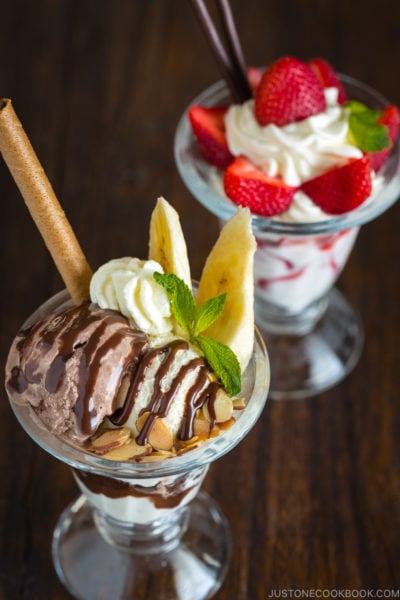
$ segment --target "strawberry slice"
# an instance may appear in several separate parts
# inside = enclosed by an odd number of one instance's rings
[[[272,64],[265,72],[260,83],[255,99],[255,113],[258,123],[263,126],[273,123],[279,126],[283,126],[292,122],[304,119],[325,110],[326,104],[322,86],[316,75],[307,64],[292,56],[288,56],[279,59]]]
[[[378,172],[388,157],[391,152],[398,135],[400,124],[399,112],[396,106],[392,105],[388,105],[383,111],[381,116],[377,122],[384,125],[388,128],[388,135],[391,142],[390,146],[380,151],[371,152],[369,155],[371,160],[372,167],[376,173]]]
[[[313,58],[309,63],[310,68],[311,68],[321,83],[324,88],[333,87],[337,88],[338,92],[338,103],[341,104],[345,103],[347,100],[347,96],[343,86],[338,76],[332,66],[325,60],[321,58]]]
[[[189,117],[193,132],[197,139],[201,151],[206,161],[215,166],[221,169],[225,169],[233,159],[233,155],[230,152],[226,141],[225,130],[224,117],[228,107],[223,106],[212,108],[205,107],[198,105],[193,105],[189,111]]]
[[[290,204],[294,194],[298,188],[288,186],[280,179],[270,177],[251,163],[248,159],[243,156],[238,156],[226,170],[224,174],[224,188],[227,195],[235,204],[248,207],[252,213],[263,216],[272,216],[280,213],[286,210]]]
[[[366,155],[359,159],[351,159],[344,165],[332,169],[319,176],[307,181],[302,184],[301,188],[313,201],[317,205],[325,212],[329,214],[341,214],[354,209],[367,199],[371,193],[372,188],[371,177],[371,167],[369,155]]]

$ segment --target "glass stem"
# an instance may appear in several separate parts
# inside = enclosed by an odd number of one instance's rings
[[[172,511],[168,511],[167,515],[149,523],[145,524],[139,524],[118,520],[98,509],[93,507],[93,515],[96,526],[99,532],[105,541],[122,551],[142,555],[170,551],[178,545],[181,537],[185,530],[187,525],[189,507],[186,506]]]
[[[298,314],[289,314],[285,311],[259,298],[256,290],[255,299],[255,313],[257,325],[267,332],[272,334],[301,336],[311,332],[317,322],[324,314],[328,306],[328,297],[327,295],[311,303],[308,307]]]

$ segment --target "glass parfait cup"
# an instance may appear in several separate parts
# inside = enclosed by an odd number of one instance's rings
[[[396,201],[400,190],[400,149],[397,141],[391,154],[379,173],[381,184],[364,204],[349,213],[311,222],[286,222],[254,215],[252,222],[257,244],[255,260],[255,303],[256,323],[267,345],[271,364],[271,380],[269,396],[275,399],[294,399],[312,396],[333,386],[345,378],[357,363],[363,346],[364,334],[361,321],[357,313],[338,289],[333,287],[344,267],[352,249],[361,225],[377,217]],[[189,122],[187,107],[178,124],[174,141],[175,162],[183,182],[197,200],[223,223],[233,215],[237,208],[225,195],[218,170],[206,162],[200,152]],[[350,98],[362,102],[372,108],[382,109],[389,102],[374,89],[344,74],[341,79]],[[190,103],[211,107],[232,103],[225,82],[219,81],[204,91]]]
[[[83,600],[104,598],[123,599],[146,599],[150,596],[162,600],[202,600],[211,597],[222,584],[230,561],[231,545],[229,526],[223,514],[213,499],[200,489],[210,464],[235,447],[255,424],[266,402],[269,382],[269,361],[261,335],[256,331],[253,355],[243,377],[241,394],[247,401],[245,409],[236,412],[234,424],[219,435],[175,457],[160,461],[122,462],[105,459],[66,442],[47,430],[30,407],[17,404],[10,398],[11,406],[19,422],[31,438],[46,451],[71,467],[81,494],[60,516],[53,535],[52,550],[54,565],[60,580],[74,597]],[[66,307],[70,300],[67,292],[63,291],[48,300],[25,322],[24,329],[55,310]]]

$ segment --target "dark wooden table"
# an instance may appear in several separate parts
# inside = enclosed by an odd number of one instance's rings
[[[231,524],[234,547],[232,564],[218,600],[261,600],[286,590],[314,590],[355,590],[398,590],[400,585],[400,493],[399,242],[400,208],[399,204],[363,229],[338,285],[362,314],[367,340],[360,363],[346,381],[330,391],[305,401],[270,401],[260,421],[240,446],[211,467],[205,486],[222,507]],[[220,76],[188,4],[182,0],[12,0],[0,0],[0,96],[12,98],[17,111],[93,268],[114,256],[146,256],[149,217],[157,196],[163,194],[178,208],[189,245],[193,273],[197,277],[218,230],[217,223],[185,190],[175,169],[172,150],[175,125],[186,104],[202,89]],[[400,4],[397,0],[353,2],[346,0],[238,0],[232,1],[248,63],[263,64],[289,52],[305,59],[318,55],[326,56],[338,69],[367,82],[400,106]],[[18,426],[4,394],[0,409],[0,597],[9,600],[41,600],[69,598],[53,571],[50,552],[51,534],[59,513],[78,493],[68,469],[38,448]],[[1,225],[1,365],[16,329],[33,309],[63,285],[4,163],[0,162]]]

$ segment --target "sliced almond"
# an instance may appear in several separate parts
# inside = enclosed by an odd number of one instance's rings
[[[233,406],[231,398],[227,394],[223,389],[218,389],[216,397],[213,401],[213,408],[212,412],[215,416],[215,422],[219,423],[227,421],[232,417],[233,410]],[[203,411],[206,418],[210,421],[212,420],[209,409],[208,403],[203,406]]]
[[[216,437],[220,435],[222,429],[225,425],[225,423],[219,423],[218,425],[214,425],[210,434],[210,437]]]
[[[140,432],[144,425],[150,415],[150,413],[151,412],[147,411],[140,415],[139,415],[136,421],[136,426],[139,432]]]
[[[155,451],[150,454],[150,455],[143,457],[139,458],[139,462],[159,462],[172,457],[176,455],[176,454],[172,452],[162,451]]]
[[[205,419],[209,422],[211,421],[211,417],[208,408],[208,403],[207,403],[203,405],[202,410],[202,411],[204,418]]]
[[[202,419],[209,420],[208,416],[208,412],[206,417],[206,415],[203,410],[203,409],[205,405],[204,404],[201,408],[196,411],[195,419],[196,418]]]
[[[173,445],[173,437],[170,431],[163,421],[157,418],[152,425],[149,433],[148,440],[153,447],[158,450],[170,450]]]
[[[226,430],[230,428],[233,424],[235,422],[235,418],[233,417],[230,418],[230,419],[224,422],[219,423],[218,426],[220,430]]]
[[[181,455],[192,450],[193,450],[199,446],[199,441],[197,441],[192,444],[188,445],[187,445],[183,447],[178,450],[178,455]]]
[[[233,409],[236,410],[242,410],[246,408],[246,403],[244,398],[240,397],[241,398],[235,398],[232,403],[233,405]]]
[[[202,418],[196,417],[193,422],[193,431],[195,436],[206,436],[208,437],[210,433],[210,421],[204,418]]]
[[[187,440],[179,440],[179,447],[185,447],[193,444],[198,442],[199,440],[199,436],[195,435],[193,437]]]
[[[148,436],[148,442],[157,450],[171,450],[173,443],[173,437],[170,431],[163,421],[156,417],[150,428]],[[136,424],[138,431],[140,432],[145,424],[151,413],[147,411],[138,417]]]
[[[108,452],[125,444],[129,441],[130,437],[130,430],[127,428],[119,428],[117,429],[107,430],[97,437],[90,441],[89,449],[94,452],[102,455]]]
[[[141,457],[150,454],[152,450],[150,444],[142,445],[138,445],[133,439],[131,441],[117,448],[110,451],[103,455],[103,458],[106,458],[110,460],[121,461],[127,461]]]

